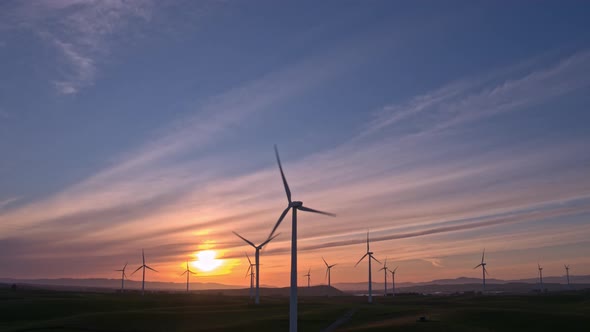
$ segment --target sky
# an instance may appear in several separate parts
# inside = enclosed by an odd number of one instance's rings
[[[474,270],[484,249],[491,279],[535,278],[539,262],[546,276],[565,275],[564,264],[569,264],[573,275],[590,274],[590,51],[590,4],[585,1],[529,1],[507,2],[471,1],[279,1],[84,1],[80,0],[24,1],[0,1],[0,278],[116,278],[125,261],[133,269],[140,265],[142,247],[148,264],[160,273],[147,272],[147,280],[180,282],[186,260],[198,274],[196,281],[248,286],[246,254],[254,251],[231,232],[235,231],[257,244],[265,240],[287,202],[272,147],[277,144],[294,199],[309,207],[337,214],[335,218],[302,212],[298,213],[299,284],[307,283],[302,275],[311,267],[311,284],[326,283],[322,258],[334,265],[332,283],[366,281],[366,262],[353,266],[364,253],[366,233],[370,231],[375,258],[397,268],[398,282],[417,282],[443,278],[480,277],[481,270]],[[281,234],[261,252],[261,284],[281,286],[289,285],[290,221],[288,216],[277,231]],[[213,271],[202,270],[213,254],[216,258]]]

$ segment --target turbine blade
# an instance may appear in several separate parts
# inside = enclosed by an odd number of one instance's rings
[[[185,274],[189,271],[184,271],[184,272],[179,275],[181,276],[185,275]]]
[[[275,144],[274,148],[276,157],[280,171],[285,190],[289,204],[290,203],[292,202],[291,197],[291,192],[288,185],[286,178],[283,171],[281,163],[277,146]]]
[[[125,270],[127,265],[128,265],[128,262],[126,262],[123,268],[123,270]]]
[[[263,247],[275,238],[281,234],[279,233],[275,235],[271,237],[270,237],[265,241],[261,244],[260,243],[259,248],[262,248]]]
[[[233,231],[232,231],[234,234],[246,242],[253,247],[257,247],[253,244],[255,243],[253,243],[240,235],[237,232]]]
[[[374,260],[380,264],[382,264],[379,260],[374,257],[375,256],[370,255],[370,258]]]
[[[158,271],[146,265],[145,267],[155,272],[159,272]]]
[[[325,280],[326,280],[328,276],[329,268],[327,268],[326,271],[325,276]]]
[[[326,267],[329,267],[328,263],[327,263],[323,257],[322,258],[323,262],[325,263]]]
[[[145,259],[144,250],[142,247],[142,259],[144,266],[145,264]]]
[[[250,273],[250,271],[252,267],[252,265],[249,265],[245,276],[246,278]]]
[[[367,252],[366,254],[362,256],[360,260],[355,264],[355,268],[368,254]]]
[[[251,267],[252,263],[250,259],[248,254],[246,252],[246,256],[248,261]]]
[[[482,258],[481,263],[484,263],[485,249],[485,247],[482,254]]]
[[[197,275],[197,273],[192,271],[188,271],[192,274],[195,275]]]
[[[367,252],[368,252],[370,251],[369,246],[369,231],[367,231]]]
[[[382,267],[382,268],[377,271],[385,270],[388,269],[386,267]]]
[[[143,267],[144,266],[141,266],[137,268],[131,275],[131,276]]]
[[[304,211],[316,213],[330,216],[335,217],[336,215],[332,213],[326,212],[321,211],[310,208],[303,206],[301,206],[297,208],[300,209],[298,210]]]
[[[339,264],[334,264],[327,267],[331,268],[335,266]]]
[[[273,236],[274,233],[279,226],[282,221],[288,212],[291,207],[289,205],[282,213],[279,218],[277,222],[271,232],[269,236],[269,238]]]
[[[482,264],[478,264],[478,265],[473,268],[475,269],[479,267],[483,265]]]
[[[395,273],[398,267],[397,265],[394,270],[393,269],[392,273]]]

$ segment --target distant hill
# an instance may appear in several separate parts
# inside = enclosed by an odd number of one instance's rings
[[[480,278],[459,277],[454,279],[441,279],[424,282],[414,283],[408,282],[396,283],[396,290],[400,292],[413,292],[428,293],[432,292],[477,291],[481,291],[482,282]],[[531,278],[529,279],[510,280],[492,279],[486,279],[487,290],[528,292],[535,288],[538,288],[538,278]],[[342,291],[354,293],[367,293],[367,282],[358,282],[356,283],[337,283],[333,285]],[[543,278],[545,288],[552,290],[565,289],[566,283],[565,277],[548,276]],[[577,289],[582,288],[588,288],[590,284],[590,275],[583,275],[581,276],[570,276],[570,281],[573,287]],[[383,281],[373,282],[373,291],[382,292],[384,288]],[[391,286],[391,281],[388,279],[388,290]]]
[[[13,284],[13,283],[20,284],[73,287],[80,288],[94,288],[121,289],[121,279],[104,279],[100,278],[78,279],[69,278],[51,279],[22,279],[0,278],[0,283]],[[145,285],[146,289],[161,290],[186,290],[186,283],[164,282],[152,282],[146,281]],[[219,289],[237,289],[242,288],[245,286],[228,285],[216,283],[191,282],[189,287],[193,290]],[[125,280],[125,289],[141,289],[141,281],[129,280]]]

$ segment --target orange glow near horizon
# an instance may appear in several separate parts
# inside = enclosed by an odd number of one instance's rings
[[[214,276],[225,275],[230,274],[235,266],[239,264],[239,260],[218,258],[222,256],[222,254],[219,250],[207,249],[193,253],[196,259],[190,262],[190,266],[197,269],[199,276]],[[206,247],[212,247],[211,245]]]

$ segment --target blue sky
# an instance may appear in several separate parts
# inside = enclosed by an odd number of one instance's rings
[[[377,258],[388,257],[404,268],[406,281],[428,280],[440,277],[479,276],[473,269],[484,246],[489,254],[489,270],[495,278],[534,277],[537,261],[546,265],[547,275],[561,275],[563,263],[571,264],[573,274],[590,273],[590,187],[589,122],[590,54],[589,5],[583,1],[496,3],[479,1],[445,2],[337,1],[333,2],[153,1],[5,1],[0,4],[0,199],[0,244],[4,277],[117,277],[107,272],[124,261],[136,262],[142,247],[163,272],[153,278],[173,281],[186,258],[208,247],[225,259],[222,270],[202,276],[226,283],[243,283],[243,245],[230,231],[235,230],[258,242],[266,236],[285,204],[271,146],[278,144],[294,195],[314,207],[338,213],[337,219],[302,215],[300,229],[301,269],[310,266],[322,273],[321,255],[341,264],[340,276],[333,270],[333,282],[364,280],[366,271],[351,267],[362,253],[364,233],[371,228]],[[280,237],[264,252],[266,284],[287,285],[289,227],[283,224]]]

